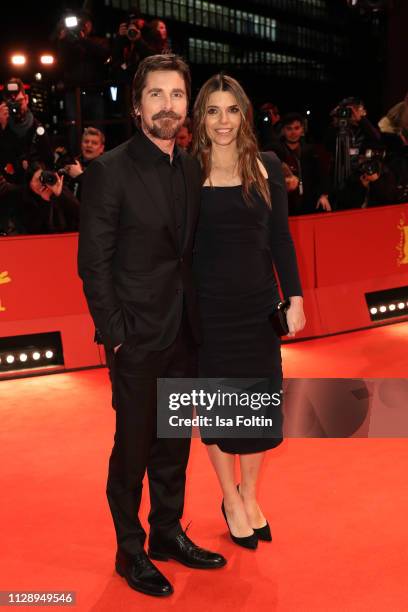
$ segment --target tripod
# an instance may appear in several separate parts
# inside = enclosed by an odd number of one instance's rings
[[[348,126],[348,119],[339,119],[338,132],[336,138],[335,158],[334,165],[334,189],[337,191],[343,188],[351,172],[350,149],[350,134]]]

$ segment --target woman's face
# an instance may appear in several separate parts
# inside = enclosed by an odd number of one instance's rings
[[[241,123],[241,113],[235,97],[229,91],[216,91],[209,96],[206,111],[205,121],[206,133],[212,144],[216,144],[220,146],[227,146],[237,140],[238,133]]]

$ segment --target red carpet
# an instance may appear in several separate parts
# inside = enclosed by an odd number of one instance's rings
[[[2,427],[0,436],[2,556],[0,571],[0,590],[77,591],[77,610],[99,612],[167,610],[256,611],[266,609],[280,611],[407,611],[406,570],[408,566],[408,488],[406,484],[408,449],[405,439],[304,440],[290,439],[268,456],[261,484],[260,498],[275,535],[273,544],[260,543],[256,553],[239,549],[228,540],[220,510],[220,493],[201,442],[194,440],[190,466],[184,525],[192,520],[189,534],[196,542],[225,554],[229,562],[225,569],[212,572],[190,570],[172,562],[158,564],[175,586],[175,594],[167,600],[157,600],[131,591],[113,571],[114,535],[104,493],[107,462],[113,435],[113,419],[106,369],[0,382]],[[284,347],[285,376],[337,376],[406,377],[408,372],[408,325],[401,324]]]

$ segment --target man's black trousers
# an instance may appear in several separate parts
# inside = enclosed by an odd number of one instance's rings
[[[190,450],[190,439],[158,439],[156,435],[156,378],[179,378],[196,376],[197,360],[196,346],[192,338],[189,325],[184,314],[177,337],[168,348],[158,351],[146,351],[126,342],[119,349],[113,359],[111,372],[116,413],[116,428],[114,444],[109,464],[107,494],[116,532],[118,548],[131,555],[141,551],[144,545],[146,534],[140,522],[138,515],[142,491],[142,483],[146,470],[148,475],[151,507],[148,519],[151,533],[164,533],[168,536],[180,532],[180,519],[183,513],[186,469]]]

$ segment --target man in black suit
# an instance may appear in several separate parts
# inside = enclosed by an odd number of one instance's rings
[[[94,161],[84,174],[79,246],[79,271],[91,314],[107,349],[114,352],[112,378],[116,411],[116,434],[109,466],[107,495],[116,531],[118,547],[115,567],[132,588],[151,595],[171,595],[172,586],[153,564],[143,549],[146,535],[138,517],[144,473],[148,473],[151,507],[150,514],[149,557],[162,560],[173,559],[193,568],[221,568],[226,562],[222,556],[197,547],[187,536],[180,526],[184,500],[185,476],[190,444],[190,439],[158,439],[156,431],[156,380],[160,377],[194,377],[196,373],[196,346],[199,339],[198,315],[191,268],[193,238],[198,214],[201,183],[200,170],[197,162],[174,146],[176,133],[185,120],[190,93],[190,74],[186,64],[174,54],[147,57],[139,66],[133,85],[133,109],[139,126],[133,138]]]

